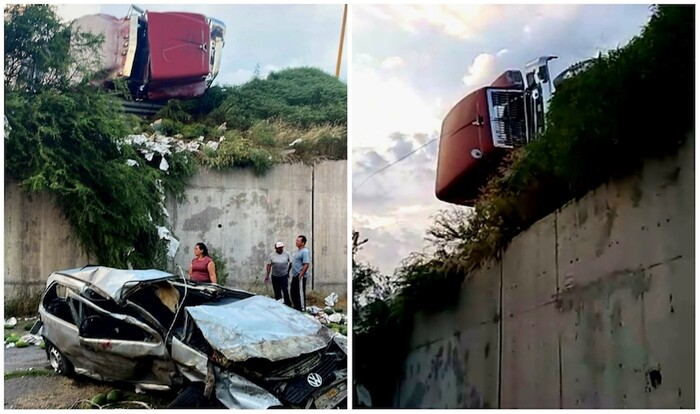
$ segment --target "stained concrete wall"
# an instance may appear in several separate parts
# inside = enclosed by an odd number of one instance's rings
[[[283,240],[289,253],[296,251],[294,244],[297,235],[306,234],[312,254],[313,287],[322,293],[336,292],[340,295],[347,294],[347,176],[346,161],[328,161],[312,166],[298,164],[278,166],[264,176],[258,177],[246,169],[222,172],[202,169],[192,180],[186,191],[187,201],[165,200],[175,236],[180,240],[181,244],[173,263],[188,269],[194,244],[201,241],[222,254],[229,272],[228,285],[239,288],[260,290],[264,271],[265,261],[277,240]],[[40,291],[51,272],[96,262],[86,258],[79,248],[70,228],[51,199],[43,193],[31,198],[24,194],[14,182],[5,180],[5,300]]]
[[[189,184],[186,201],[168,200],[167,205],[174,234],[182,242],[174,263],[188,270],[196,242],[204,242],[208,248],[218,251],[224,258],[229,274],[227,285],[239,288],[260,290],[264,276],[266,261],[276,241],[280,240],[285,243],[285,250],[293,254],[297,249],[294,244],[297,235],[305,235],[312,255],[313,288],[326,293],[334,291],[345,296],[347,288],[347,206],[346,161],[328,161],[312,166],[296,164],[278,166],[262,177],[255,176],[248,168],[223,171],[201,170]],[[311,282],[307,282],[307,290],[312,288]]]
[[[499,322],[499,302],[492,299],[499,296],[501,270],[500,265],[494,262],[485,266],[464,283],[460,291],[459,306],[436,316],[427,317],[419,314],[415,319],[411,342],[412,349],[405,363],[404,377],[399,386],[396,401],[398,408],[493,408],[498,406]]]
[[[338,292],[346,292],[347,288],[348,246],[347,240],[349,233],[347,225],[347,162],[327,162],[315,166],[313,173],[313,238],[311,242],[314,264],[314,275],[318,276],[314,281],[314,287],[321,285],[326,290]]]
[[[82,266],[89,263],[89,259],[82,253],[69,225],[48,195],[44,194],[37,194],[31,197],[24,194],[14,181],[5,180],[4,229],[5,248],[4,253],[4,291],[5,299],[9,299],[33,294],[43,290],[48,275],[55,270]]]
[[[463,286],[458,308],[432,316],[417,316],[409,354],[396,397],[397,406],[421,408],[434,407],[575,408],[692,408],[695,400],[694,235],[694,143],[692,138],[675,157],[648,162],[638,175],[601,186],[578,201],[574,201],[539,222],[513,240],[500,259],[476,272]],[[497,308],[496,317],[486,317]]]

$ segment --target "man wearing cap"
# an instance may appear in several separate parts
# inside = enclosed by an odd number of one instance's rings
[[[289,273],[292,265],[289,253],[284,251],[284,244],[279,240],[275,245],[275,251],[270,254],[267,266],[266,276],[264,280],[265,284],[270,279],[270,275],[272,275],[272,283],[275,296],[275,299],[278,300],[284,297],[284,303],[288,306],[292,306],[288,289],[288,283]]]

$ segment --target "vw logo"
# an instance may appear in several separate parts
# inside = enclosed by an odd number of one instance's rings
[[[307,377],[307,382],[313,387],[317,388],[321,386],[322,384],[322,376],[316,373],[310,373]]]

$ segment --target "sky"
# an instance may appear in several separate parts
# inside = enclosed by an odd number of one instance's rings
[[[366,180],[373,173],[438,136],[442,120],[452,106],[471,91],[489,84],[506,69],[523,69],[527,63],[542,55],[555,55],[559,58],[549,63],[553,77],[572,64],[623,45],[640,32],[651,14],[647,5],[371,5],[355,5],[351,8],[352,38],[350,93],[350,131],[352,142],[352,227],[368,240],[356,258],[377,268],[383,273],[391,275],[402,259],[426,248],[425,235],[435,213],[452,206],[435,199],[434,190],[438,142],[433,142],[409,157]]]
[[[214,84],[240,84],[249,81],[253,76],[256,66],[260,68],[260,76],[265,77],[269,72],[291,67],[310,66],[318,68],[329,74],[335,75],[343,15],[343,5],[291,5],[287,4],[271,5],[211,5],[169,4],[147,5],[137,4],[141,9],[156,11],[182,11],[199,13],[223,21],[227,28],[220,72]],[[59,5],[57,10],[60,17],[66,20],[71,20],[84,15],[102,13],[121,18],[127,15],[130,4],[91,5],[87,4],[78,5]],[[347,33],[346,31],[340,77],[343,81],[347,81],[348,59]]]

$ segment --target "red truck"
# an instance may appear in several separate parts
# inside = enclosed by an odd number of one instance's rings
[[[543,56],[527,65],[525,75],[518,70],[506,70],[489,86],[481,88],[469,94],[454,106],[443,121],[439,147],[436,186],[437,199],[454,204],[473,206],[481,188],[496,169],[505,154],[512,149],[526,144],[544,130],[548,102],[554,92],[554,86],[577,69],[572,67],[552,81],[547,63],[556,56]]]
[[[183,12],[159,12],[145,11],[132,6],[124,19],[104,14],[89,15],[78,18],[73,23],[78,30],[104,36],[104,40],[100,53],[100,82],[107,86],[113,86],[116,80],[125,80],[133,99],[139,101],[161,101],[173,98],[192,98],[202,95],[211,84],[219,71],[226,27],[221,21],[199,14]]]

